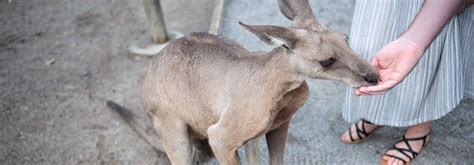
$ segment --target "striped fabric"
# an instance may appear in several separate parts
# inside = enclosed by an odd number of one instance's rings
[[[472,71],[472,69],[474,66],[474,5],[473,5],[465,11],[461,13],[459,17],[460,23],[461,38],[462,48],[462,53],[464,57],[465,67],[465,94],[464,92],[465,97],[474,98],[474,75]]]
[[[376,124],[403,127],[437,119],[443,116],[455,108],[463,97],[465,82],[467,87],[472,89],[472,55],[473,45],[472,20],[473,6],[471,8],[455,17],[449,22],[427,50],[417,66],[405,80],[384,95],[376,96],[355,97],[353,89],[346,89],[346,99],[342,114],[344,119],[351,122],[364,118]],[[360,0],[356,2],[350,38],[351,47],[369,62],[377,51],[385,45],[399,37],[409,26],[416,16],[423,3],[423,0]],[[459,18],[463,18],[463,26],[460,25]],[[470,80],[464,81],[467,76]],[[463,52],[470,53],[465,56]],[[468,12],[471,13],[469,19]],[[465,35],[469,31],[469,36]],[[468,51],[463,51],[463,47]],[[466,74],[463,73],[466,68]],[[467,55],[470,59],[469,63]]]

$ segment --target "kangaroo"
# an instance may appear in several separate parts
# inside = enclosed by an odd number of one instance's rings
[[[236,42],[219,36],[203,33],[193,33],[171,42],[152,59],[142,86],[142,94],[145,110],[152,121],[164,149],[172,164],[193,164],[194,147],[209,157],[214,157],[222,164],[229,165],[241,164],[236,150],[251,140],[265,135],[269,151],[270,164],[282,164],[289,125],[293,115],[307,100],[309,92],[305,78],[335,80],[342,81],[352,87],[375,85],[379,80],[375,69],[348,46],[347,38],[344,34],[332,31],[317,21],[307,0],[278,0],[281,13],[294,23],[290,28],[270,25],[249,25],[239,22],[241,26],[256,36],[265,43],[276,47],[269,52],[250,52]]]

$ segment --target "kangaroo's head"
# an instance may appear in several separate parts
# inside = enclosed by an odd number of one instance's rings
[[[275,46],[281,46],[288,50],[289,59],[297,72],[311,78],[315,78],[342,81],[353,87],[367,86],[376,84],[378,81],[378,75],[375,69],[350,48],[348,44],[348,37],[344,34],[333,31],[318,22],[313,14],[309,4],[307,0],[278,0],[280,10],[284,16],[293,21],[293,27],[283,27],[268,25],[259,25],[253,26],[240,23],[241,25],[254,34],[261,40],[268,44]]]

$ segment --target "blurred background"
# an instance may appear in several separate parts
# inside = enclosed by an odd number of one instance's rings
[[[139,93],[139,86],[144,76],[145,70],[151,58],[132,54],[126,48],[144,36],[150,36],[147,25],[143,2],[139,0],[134,1],[124,0],[0,0],[0,164],[170,164],[164,153],[157,153],[119,118],[108,110],[105,104],[106,100],[112,99],[134,111],[141,120],[142,125],[151,125],[143,110]],[[379,157],[403,132],[403,128],[384,128],[376,133],[369,142],[353,145],[345,145],[338,139],[349,125],[341,117],[341,109],[344,99],[345,84],[337,82],[318,80],[308,80],[311,90],[311,96],[303,108],[299,110],[292,121],[285,154],[285,164],[305,163],[310,164],[336,164],[345,163],[368,164],[378,164]],[[166,27],[169,31],[177,31],[187,34],[191,32],[207,32],[212,25],[219,25],[214,29],[220,35],[236,40],[251,51],[271,50],[255,37],[238,26],[238,21],[250,24],[271,24],[283,26],[292,25],[279,12],[276,0],[255,1],[249,0],[226,0],[220,6],[218,0],[160,0]],[[441,119],[434,122],[431,138],[432,142],[415,162],[453,164],[474,162],[474,100],[463,100],[456,110]],[[319,21],[336,31],[349,33],[354,5],[354,0],[311,0],[312,8]],[[267,163],[267,151],[262,138],[261,143],[262,163]],[[215,11],[223,11],[217,18]]]

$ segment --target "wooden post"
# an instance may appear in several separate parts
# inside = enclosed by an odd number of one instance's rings
[[[164,43],[168,41],[168,37],[164,20],[160,3],[160,0],[143,0],[143,3],[149,29],[151,33],[153,41],[159,43]]]

